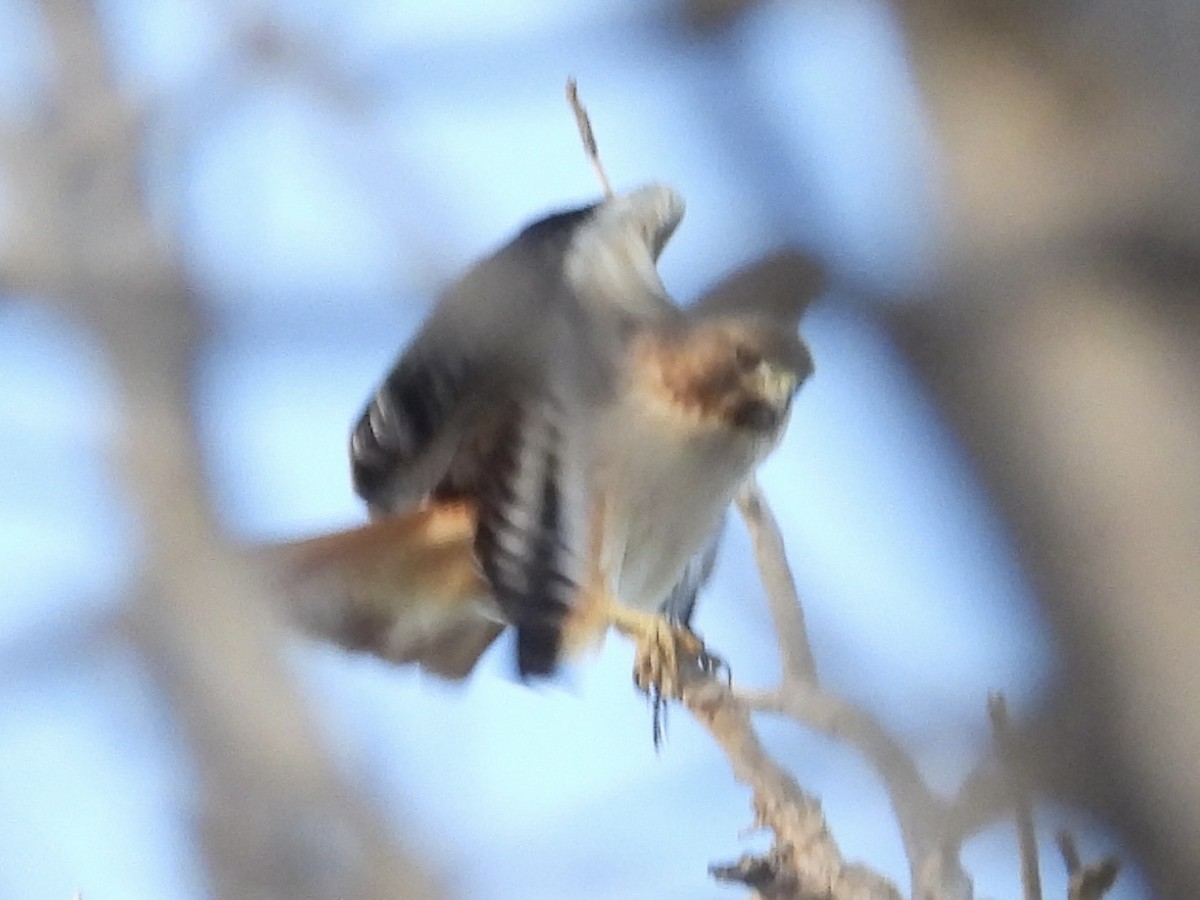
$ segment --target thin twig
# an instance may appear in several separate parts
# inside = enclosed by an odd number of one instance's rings
[[[1075,876],[1082,868],[1081,859],[1073,837],[1068,831],[1064,830],[1057,833],[1056,841],[1066,869],[1069,876]]]
[[[760,575],[773,618],[785,684],[800,683],[816,684],[817,680],[816,666],[807,632],[803,610],[798,597],[779,527],[756,481],[750,478],[737,497],[737,506],[750,534]]]
[[[566,85],[566,96],[575,116],[579,132],[585,152],[591,165],[597,176],[606,199],[613,197],[613,192],[609,181],[599,157],[597,145],[588,113],[579,98],[576,83],[573,78],[568,78]]]
[[[1085,866],[1083,865],[1072,835],[1064,830],[1057,835],[1057,843],[1069,876],[1068,900],[1100,900],[1114,884],[1120,868],[1120,862],[1114,857],[1106,857],[1098,862]]]
[[[1004,695],[995,692],[988,697],[988,710],[993,732],[994,746],[1005,768],[1013,803],[1020,858],[1022,887],[1025,900],[1041,900],[1042,894],[1038,861],[1038,854],[1031,799],[1013,751],[1013,738]]]

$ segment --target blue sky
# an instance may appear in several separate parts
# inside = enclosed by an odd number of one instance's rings
[[[153,113],[145,172],[156,217],[173,235],[212,324],[198,375],[197,405],[214,503],[230,531],[249,540],[296,536],[361,520],[344,459],[349,425],[438,290],[458,269],[546,210],[592,199],[597,190],[561,94],[566,75],[576,76],[617,189],[664,180],[686,196],[689,213],[661,263],[666,285],[684,301],[732,267],[785,242],[803,242],[831,260],[836,276],[897,296],[929,275],[938,242],[936,152],[894,21],[877,2],[767,4],[719,41],[663,27],[655,3],[432,2],[260,3],[125,0],[100,4],[124,87]],[[20,297],[0,306],[0,432],[20,437],[0,442],[0,552],[7,588],[0,609],[0,809],[0,897],[204,897],[188,829],[191,783],[169,713],[129,650],[97,623],[119,603],[137,566],[138,530],[100,459],[118,433],[106,360],[80,325]],[[515,682],[502,644],[463,688],[296,640],[286,653],[324,725],[336,761],[473,898],[652,897],[734,896],[708,882],[705,866],[765,842],[736,836],[750,821],[749,801],[704,733],[676,713],[662,754],[651,749],[648,710],[630,686],[630,647],[616,639],[558,684],[533,689]],[[871,709],[909,746],[933,784],[950,791],[986,738],[985,693],[1002,688],[1018,711],[1031,705],[1052,666],[1052,650],[1001,527],[957,446],[870,315],[834,289],[803,324],[818,370],[798,399],[787,440],[760,473],[787,539],[825,683]],[[778,721],[762,723],[769,746],[822,801],[844,850],[904,882],[907,868],[881,786],[852,753]],[[746,683],[769,686],[777,671],[768,619],[740,528],[731,528],[714,587],[700,609],[698,627]],[[0,105],[19,118],[44,71],[33,6],[14,1],[0,9],[3,46],[33,48],[0,61]],[[1018,878],[1012,836],[997,826],[966,848],[979,896],[1015,896]],[[237,49],[238,27],[265,15],[321,54],[296,64],[248,65]],[[1065,895],[1055,858],[1044,865],[1049,897]],[[1108,849],[1103,836],[1085,834],[1084,848]]]

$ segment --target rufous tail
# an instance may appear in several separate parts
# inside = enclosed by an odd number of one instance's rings
[[[475,510],[469,503],[433,504],[402,516],[377,519],[363,526],[302,540],[263,545],[254,551],[272,573],[287,603],[288,617],[311,636],[399,663],[415,663],[431,673],[454,680],[465,678],[504,626],[487,584],[480,575],[474,554]]]

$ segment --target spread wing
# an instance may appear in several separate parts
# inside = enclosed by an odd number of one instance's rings
[[[523,403],[552,379],[573,378],[588,367],[582,362],[572,370],[563,361],[578,357],[575,346],[583,336],[577,300],[562,279],[562,262],[573,233],[594,209],[590,207],[546,218],[526,229],[510,244],[472,268],[444,294],[428,320],[371,399],[351,434],[350,453],[353,485],[375,516],[401,513],[434,496],[478,496],[488,475],[481,467],[500,428],[502,416],[515,403]]]
[[[614,390],[615,370],[629,335],[643,321],[675,310],[658,279],[653,263],[682,214],[682,202],[669,188],[652,187],[596,205],[552,216],[533,224],[497,253],[474,267],[445,294],[422,330],[368,404],[351,435],[350,449],[353,483],[375,517],[400,514],[432,499],[470,499],[479,507],[475,552],[503,613],[518,627],[518,665],[522,674],[548,674],[557,661],[561,624],[576,592],[575,576],[586,540],[581,523],[586,521],[586,421]]]
[[[489,427],[485,414],[495,394],[502,397],[514,387],[481,377],[488,368],[484,356],[434,340],[419,341],[400,359],[368,404],[351,434],[350,451],[353,488],[367,503],[374,517],[403,512],[418,505],[424,498],[439,493],[469,494],[478,473],[473,470],[470,448]]]
[[[690,316],[753,316],[767,319],[782,328],[795,330],[805,310],[827,287],[827,274],[823,265],[812,256],[797,249],[787,248],[767,255],[738,269],[713,287],[687,308]]]

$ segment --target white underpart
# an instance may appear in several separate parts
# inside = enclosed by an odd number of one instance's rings
[[[601,566],[620,603],[647,612],[658,608],[682,575],[692,557],[706,548],[740,486],[778,441],[782,428],[766,436],[683,421],[682,416],[654,399],[637,393],[624,396],[598,419],[594,459],[604,460],[594,468],[594,486],[606,496]]]

